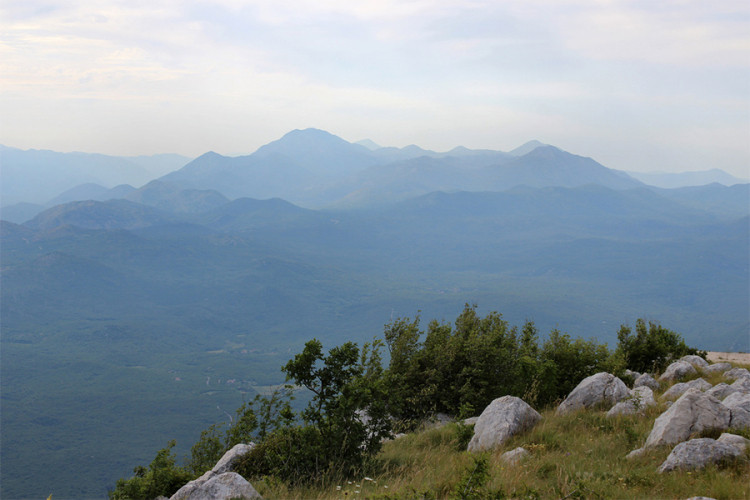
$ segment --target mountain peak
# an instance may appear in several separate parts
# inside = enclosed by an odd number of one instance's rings
[[[549,146],[548,145],[537,140],[531,140],[516,148],[508,153],[514,156],[522,156],[527,154],[539,147]]]

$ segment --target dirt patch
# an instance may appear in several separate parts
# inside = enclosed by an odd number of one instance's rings
[[[724,362],[744,364],[750,364],[750,353],[738,353],[716,352],[708,352],[707,356],[707,360],[713,363],[720,362]]]

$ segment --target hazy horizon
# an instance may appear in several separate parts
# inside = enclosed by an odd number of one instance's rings
[[[533,138],[594,159],[618,170],[682,172],[717,168],[746,179],[750,162],[750,22],[750,5],[734,0],[719,4],[626,2],[444,0],[365,2],[320,1],[216,0],[202,3],[159,1],[147,5],[79,0],[8,0],[0,9],[4,29],[0,39],[0,143],[23,149],[88,152],[122,156],[174,153],[192,158],[210,150],[227,155],[246,154],[294,129],[321,128],[352,142],[368,138],[381,145],[400,147],[415,144],[438,152],[458,147],[508,151]]]

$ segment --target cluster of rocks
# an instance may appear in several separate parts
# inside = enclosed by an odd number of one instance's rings
[[[750,441],[741,436],[725,432],[717,439],[701,438],[688,440],[691,435],[705,431],[719,432],[750,428],[750,372],[743,368],[734,368],[728,363],[710,364],[698,356],[685,356],[668,367],[657,380],[649,374],[627,373],[635,380],[632,391],[617,377],[608,373],[598,373],[583,380],[557,408],[556,413],[561,415],[587,408],[608,409],[607,417],[625,414],[643,414],[647,408],[658,405],[653,391],[674,382],[659,398],[666,409],[656,420],[644,446],[630,453],[628,457],[638,456],[655,447],[667,445],[675,447],[659,469],[660,473],[680,469],[699,469],[711,463],[726,463],[743,455]],[[541,420],[542,416],[518,397],[504,396],[493,401],[476,420],[474,434],[468,446],[468,451],[482,451],[500,446],[512,436],[530,429]],[[501,459],[512,465],[530,453],[522,448],[517,448],[502,455]],[[731,383],[723,382],[714,386],[702,378],[681,382],[684,378],[720,373]]]

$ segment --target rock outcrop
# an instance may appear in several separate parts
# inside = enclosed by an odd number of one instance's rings
[[[198,480],[193,481],[179,490],[170,500],[184,499],[189,500],[220,500],[241,499],[245,500],[258,499],[262,498],[258,492],[241,476],[234,472],[224,472],[224,473],[212,476],[208,479],[191,487],[189,491],[182,496],[178,496],[183,489]]]
[[[504,396],[493,401],[485,409],[479,417],[474,427],[474,434],[468,446],[468,451],[474,452],[487,450],[500,445],[512,436],[533,427],[542,418],[540,414],[521,399],[513,396]]]
[[[662,394],[662,399],[671,400],[675,400],[681,396],[685,392],[689,389],[694,388],[702,391],[706,391],[712,388],[711,384],[702,378],[698,378],[687,382],[676,383]]]
[[[742,393],[738,391],[731,394],[724,399],[722,403],[730,412],[730,421],[729,428],[736,429],[750,428],[750,394]]]
[[[644,386],[640,386],[633,389],[630,397],[619,402],[607,412],[607,417],[612,417],[616,415],[625,415],[639,413],[643,413],[646,408],[656,405],[653,392],[649,387]]]
[[[659,378],[659,382],[670,382],[677,381],[686,377],[697,374],[697,370],[692,364],[685,361],[677,361],[670,364]]]
[[[233,471],[238,459],[253,449],[255,445],[251,444],[238,444],[224,454],[214,467],[195,480],[188,482],[173,495],[169,500],[225,500],[237,498],[250,499],[262,498],[252,486],[241,476]]]
[[[724,378],[732,381],[737,380],[743,378],[750,378],[750,371],[744,368],[732,368],[724,373]]]
[[[679,359],[679,361],[686,362],[690,364],[695,368],[699,370],[702,370],[709,366],[709,363],[703,358],[699,356],[695,355],[686,355]]]
[[[650,374],[645,373],[638,377],[635,381],[633,385],[634,388],[643,386],[648,387],[653,390],[659,389],[660,385]]]
[[[622,380],[609,373],[601,372],[583,379],[579,384],[558,407],[556,413],[560,415],[581,409],[593,407],[599,405],[603,405],[611,407],[618,402],[631,396],[630,391]]]
[[[745,453],[744,452],[750,444],[750,439],[748,439],[738,435],[729,433],[722,433],[720,437],[717,440],[717,441],[734,446],[741,452]]]
[[[646,441],[645,447],[648,448],[661,445],[678,443],[688,439],[693,432],[699,432],[705,429],[719,429],[724,430],[728,429],[731,417],[730,410],[715,398],[696,389],[689,389],[663,413],[655,420],[653,428]]]
[[[719,363],[715,363],[703,368],[702,371],[707,374],[720,373],[725,372],[733,368],[730,363],[722,362]]]
[[[742,454],[735,446],[709,438],[698,438],[678,444],[658,469],[659,473],[667,472],[679,469],[684,470],[692,470],[704,468],[709,464],[735,460],[741,456]]]

